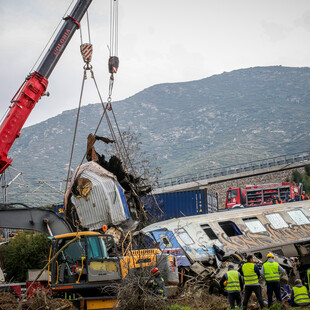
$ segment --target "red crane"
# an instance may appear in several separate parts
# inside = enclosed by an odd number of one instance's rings
[[[62,26],[48,50],[41,62],[36,71],[31,74],[22,85],[12,100],[12,105],[9,112],[0,126],[0,174],[4,172],[7,167],[11,164],[12,159],[8,158],[8,153],[16,138],[20,137],[20,132],[32,110],[43,94],[44,96],[48,83],[48,79],[53,70],[73,35],[80,25],[80,22],[92,1],[93,0],[78,0],[71,13],[65,18]]]

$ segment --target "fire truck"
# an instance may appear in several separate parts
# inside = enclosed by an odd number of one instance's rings
[[[295,196],[300,195],[300,188],[296,185],[289,183],[273,183],[269,184],[253,185],[248,185],[244,188],[229,188],[227,192],[225,205],[225,209],[233,208],[238,207],[251,207],[256,206],[269,205],[288,201],[290,195],[291,199],[295,199]]]

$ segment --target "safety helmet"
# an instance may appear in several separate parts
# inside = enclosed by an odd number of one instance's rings
[[[153,274],[157,274],[155,273],[159,272],[159,270],[156,266],[152,271]]]
[[[275,259],[275,257],[272,253],[268,253],[267,256],[267,258],[271,258]]]

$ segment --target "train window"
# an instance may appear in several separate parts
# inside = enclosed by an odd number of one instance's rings
[[[272,224],[273,228],[278,229],[288,227],[288,224],[287,224],[279,213],[275,213],[273,214],[267,214],[266,217],[271,224]]]
[[[295,210],[293,211],[288,211],[289,216],[290,216],[297,225],[309,224],[310,222],[308,219],[301,210]]]
[[[238,227],[234,222],[230,221],[225,221],[223,222],[219,222],[220,227],[221,227],[228,237],[239,236],[237,235],[242,235],[242,233]]]
[[[213,240],[218,239],[216,235],[212,229],[208,224],[202,224],[201,227],[202,229],[206,234],[209,238],[211,240]]]
[[[189,245],[194,244],[194,242],[190,236],[188,234],[185,229],[181,228],[182,229],[176,229],[175,232],[178,237],[182,240],[185,245]]]
[[[169,237],[165,234],[160,234],[158,235],[161,241],[163,246],[165,247],[163,248],[171,248],[173,247],[171,242],[170,241]]]
[[[262,259],[263,257],[262,253],[261,252],[258,252],[254,253],[254,256],[259,259]]]
[[[248,228],[250,232],[254,233],[265,232],[266,230],[262,223],[261,223],[257,217],[253,217],[249,218],[243,218],[244,223],[245,223]]]

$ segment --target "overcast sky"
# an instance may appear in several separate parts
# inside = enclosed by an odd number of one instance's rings
[[[148,87],[158,83],[192,81],[229,71],[247,67],[278,65],[299,67],[310,66],[310,0],[119,0],[119,49],[120,67],[115,79],[115,83],[112,100],[125,99]],[[0,0],[0,33],[1,47],[0,51],[1,107],[1,118],[9,106],[10,101],[30,71],[72,0]],[[83,63],[79,52],[80,34],[76,33],[50,77],[48,90],[52,96],[41,99],[31,114],[26,124],[28,126],[59,114],[63,111],[78,107],[83,69]],[[106,100],[108,92],[108,81],[109,75],[107,69],[109,36],[110,0],[93,0],[89,10],[91,38],[94,46],[94,53],[92,63],[102,96]],[[99,102],[93,83],[89,78],[86,83],[83,104]],[[83,37],[87,38],[86,17],[82,25]]]

